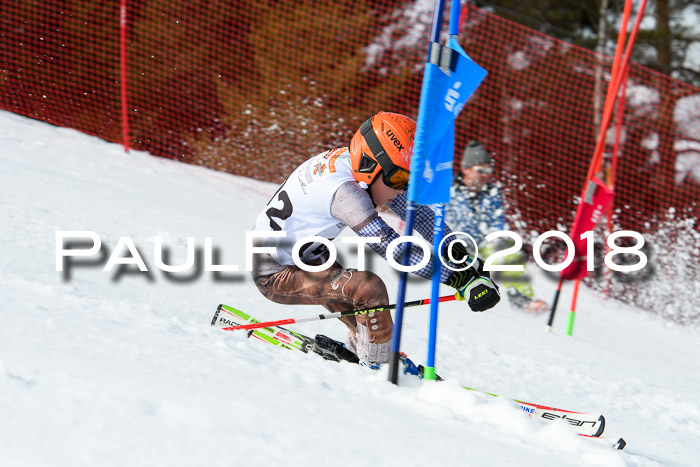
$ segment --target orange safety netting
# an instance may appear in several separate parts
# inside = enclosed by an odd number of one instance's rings
[[[306,0],[252,1],[122,0],[126,14],[120,22],[120,3],[89,0],[57,1],[0,1],[0,108],[97,136],[157,155],[278,183],[302,160],[327,148],[345,145],[366,115],[382,109],[416,116],[434,2]],[[536,233],[559,228],[568,232],[594,147],[597,128],[594,92],[597,74],[602,76],[602,100],[608,83],[611,59],[565,43],[470,6],[463,7],[459,41],[471,57],[490,72],[485,81],[459,117],[457,127],[456,165],[467,140],[478,139],[495,157],[512,227],[532,243]],[[653,243],[697,242],[700,186],[700,89],[632,64],[627,85],[627,101],[617,174],[613,224],[616,229],[640,230]],[[653,299],[642,293],[645,282],[610,289],[613,294],[651,308]],[[688,247],[695,264],[684,269],[684,279],[690,288],[699,275],[697,245]],[[125,38],[123,58],[120,36]],[[125,64],[126,80],[120,76]]]

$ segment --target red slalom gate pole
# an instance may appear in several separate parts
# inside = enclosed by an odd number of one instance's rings
[[[633,49],[646,6],[648,0],[642,0],[631,32],[623,53],[620,52],[626,37],[626,31],[630,17],[632,4],[631,0],[627,0],[619,33],[615,56],[613,60],[613,66],[599,131],[594,152],[581,194],[581,200],[586,199],[586,192],[591,186],[594,175],[599,172],[602,164],[606,133],[612,118],[618,93],[623,83],[627,78]],[[561,275],[546,327],[547,332],[551,330],[553,320],[563,280]],[[575,216],[574,226],[579,218]]]
[[[580,284],[580,279],[577,279],[574,284],[574,287],[572,299],[569,316],[567,324],[566,333],[570,337],[572,334],[573,327],[575,316],[575,312],[577,304],[578,293]]]
[[[122,136],[125,152],[129,152],[129,130],[128,119],[127,96],[127,49],[126,45],[127,33],[127,0],[121,0],[120,13],[120,73],[122,124]]]
[[[344,312],[340,312],[321,314],[303,318],[294,318],[272,321],[255,323],[237,326],[226,327],[221,329],[228,331],[243,330],[247,330],[298,323],[338,318],[348,316],[352,316],[362,314],[374,313],[389,310],[396,308],[396,303],[388,306],[361,309]],[[428,298],[404,303],[404,307],[410,307],[430,304],[432,299]],[[444,302],[456,300],[455,294],[446,296],[439,297],[438,302]]]
[[[602,162],[602,154],[605,144],[605,140],[606,132],[613,115],[614,103],[624,78],[627,76],[627,69],[630,63],[632,52],[639,28],[647,2],[647,0],[642,0],[620,64],[610,82],[608,95],[610,98],[606,103],[601,122],[601,130],[598,136],[594,153],[594,158],[589,168],[582,196],[585,196],[585,189],[595,173],[599,172]]]

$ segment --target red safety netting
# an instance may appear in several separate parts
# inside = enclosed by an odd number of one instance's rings
[[[120,3],[89,0],[57,1],[0,1],[0,108],[58,125],[70,127],[149,153],[270,181],[279,181],[302,160],[327,148],[346,145],[361,121],[372,112],[386,109],[416,117],[433,2],[305,0],[253,1],[122,0],[125,16],[120,22]],[[494,153],[512,225],[531,242],[536,233],[558,228],[568,232],[594,147],[597,128],[594,106],[596,74],[602,73],[603,97],[612,60],[536,32],[473,7],[463,7],[460,40],[466,51],[490,73],[457,121],[456,165],[467,140],[476,139]],[[640,231],[657,243],[698,242],[698,204],[700,200],[700,89],[633,64],[630,71],[616,186],[614,228]],[[629,294],[646,286],[628,284],[610,293],[652,308],[652,297]],[[696,265],[684,270],[684,281],[697,280],[697,243],[689,250]]]

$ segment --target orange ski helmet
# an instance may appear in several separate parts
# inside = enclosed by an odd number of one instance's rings
[[[350,144],[351,165],[354,178],[359,182],[364,182],[370,185],[376,180],[376,176],[381,172],[386,185],[399,190],[405,190],[408,184],[411,158],[416,128],[416,122],[412,119],[400,114],[385,112],[380,112],[370,116],[360,127],[353,137]]]

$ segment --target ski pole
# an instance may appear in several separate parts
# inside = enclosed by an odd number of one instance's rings
[[[292,318],[273,321],[254,323],[244,325],[221,328],[226,331],[243,330],[247,330],[298,323],[337,318],[362,314],[374,313],[389,310],[396,308],[396,303],[388,306],[361,309],[342,312],[338,312],[323,314],[302,318]],[[409,307],[431,304],[431,299],[427,298],[404,303],[404,307]],[[451,301],[457,298],[453,295],[439,297],[438,302],[442,302]]]
[[[562,286],[564,279],[560,276],[558,284],[552,304],[547,324],[545,328],[546,332],[550,332],[557,306],[558,301],[561,291]]]

